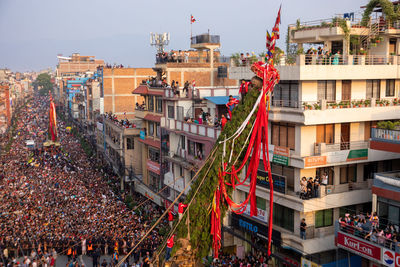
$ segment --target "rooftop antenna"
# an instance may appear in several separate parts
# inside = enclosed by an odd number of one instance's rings
[[[164,47],[168,45],[170,40],[170,33],[152,33],[151,31],[150,36],[150,43],[152,46],[156,46],[157,50],[157,53],[163,53],[164,51]]]

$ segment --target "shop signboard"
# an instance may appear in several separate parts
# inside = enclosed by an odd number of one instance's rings
[[[289,159],[290,151],[288,147],[274,146],[272,162],[275,163],[281,164],[287,166],[288,166],[289,163]]]
[[[301,267],[320,267],[322,266],[318,264],[307,259],[303,257],[301,259]]]
[[[265,210],[257,208],[257,216],[255,216],[253,217],[265,223],[269,222],[268,221],[268,214]],[[251,206],[249,202],[244,212],[246,215],[250,216],[250,208]]]
[[[157,163],[149,160],[147,160],[147,166],[148,170],[153,172],[159,175],[160,175],[160,164]]]
[[[273,181],[274,191],[286,194],[286,177],[272,173],[272,177]],[[268,173],[264,171],[260,170],[258,170],[257,175],[257,185],[261,186],[268,189],[270,188],[269,185],[269,180]]]
[[[364,160],[368,159],[368,149],[357,149],[355,150],[346,150],[336,151],[324,153],[324,154],[327,158],[327,162],[330,163],[350,162],[353,161]]]
[[[231,218],[231,223],[232,227],[238,229],[265,240],[268,240],[268,228],[267,224],[262,223],[252,219],[249,217],[241,215],[234,213],[232,213]],[[272,232],[272,241],[275,246],[280,246],[281,244],[281,233],[278,231],[273,229]]]
[[[326,165],[327,163],[327,157],[325,156],[311,156],[309,157],[305,157],[304,160],[304,167],[312,167]]]
[[[337,239],[337,246],[350,251],[361,256],[374,261],[381,262],[382,256],[381,258],[382,248],[369,242],[348,234],[340,232],[338,232]]]
[[[383,251],[382,259],[382,263],[386,266],[391,267],[395,267],[395,260],[396,256],[394,251],[387,249],[384,248]]]
[[[146,136],[145,132],[141,130],[140,133],[140,137],[139,135],[140,139],[145,140]]]

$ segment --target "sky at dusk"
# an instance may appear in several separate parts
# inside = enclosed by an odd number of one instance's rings
[[[149,41],[150,32],[170,32],[171,40],[167,49],[190,49],[190,14],[197,20],[193,25],[193,35],[209,32],[221,36],[221,54],[228,56],[237,52],[253,52],[257,54],[265,50],[265,33],[272,28],[280,4],[282,4],[281,38],[277,45],[285,49],[285,39],[288,24],[295,23],[297,19],[306,21],[330,18],[336,14],[355,12],[360,15],[360,6],[367,4],[368,0],[284,0],[280,1],[264,0],[205,0],[201,1],[179,0],[147,0],[141,1],[125,0],[0,0],[0,68],[7,67],[14,71],[22,71],[39,70],[50,67],[54,69],[57,63],[57,53],[68,57],[73,53],[84,55],[92,55],[111,64],[115,63],[133,67],[152,67],[155,61],[155,48],[150,46]]]

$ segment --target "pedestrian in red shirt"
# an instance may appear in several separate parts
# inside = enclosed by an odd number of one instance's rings
[[[167,244],[166,253],[166,257],[165,259],[167,262],[170,258],[172,249],[174,244],[174,240],[175,234],[174,234],[168,239]]]
[[[181,201],[178,206],[178,210],[179,220],[181,220],[183,216],[184,209],[188,206],[187,204],[183,204]]]
[[[221,117],[221,125],[222,131],[224,129],[225,125],[227,122],[227,120],[225,116],[223,114]]]
[[[171,228],[173,227],[173,223],[174,217],[171,211],[169,209],[168,214],[168,218],[169,224]]]

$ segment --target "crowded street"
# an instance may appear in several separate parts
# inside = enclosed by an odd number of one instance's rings
[[[108,266],[114,266],[122,256],[129,251],[150,227],[153,219],[158,218],[162,210],[140,195],[133,194],[134,204],[142,206],[138,209],[128,209],[124,202],[125,194],[119,191],[118,186],[112,186],[119,181],[116,176],[101,169],[95,155],[89,159],[83,150],[79,141],[72,133],[65,131],[68,125],[61,120],[57,121],[59,145],[46,145],[49,121],[49,96],[34,96],[26,105],[21,105],[21,109],[14,119],[15,128],[11,147],[7,150],[8,137],[1,140],[2,153],[0,163],[0,246],[2,253],[0,266],[27,266],[35,261],[35,266],[65,266],[65,259],[63,264],[57,263],[57,255],[65,255],[69,264],[76,266],[100,265],[105,266],[100,260],[100,255],[110,255],[107,259]],[[136,250],[129,259],[129,264],[139,263],[152,255],[154,251],[162,240],[158,233],[163,224],[155,229]],[[27,140],[34,140],[34,147],[27,147]],[[87,260],[86,265],[82,260],[81,255],[88,255]]]

